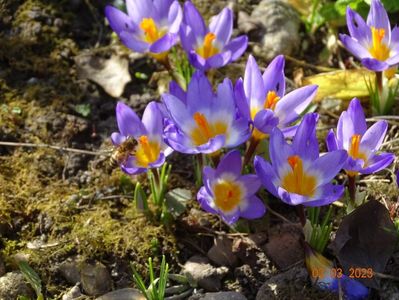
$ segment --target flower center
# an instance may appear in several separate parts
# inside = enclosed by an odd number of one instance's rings
[[[235,209],[240,202],[243,194],[240,186],[236,182],[228,180],[220,180],[214,185],[213,190],[214,195],[215,199],[215,204],[218,208],[224,212],[229,212]]]
[[[282,181],[282,187],[286,190],[291,193],[295,193],[301,195],[310,197],[314,195],[315,190],[317,181],[315,177],[306,173],[303,169],[303,165],[302,160],[299,156],[295,155],[296,156],[290,156],[287,160],[291,168],[291,171],[287,172]]]
[[[378,60],[383,61],[389,58],[390,52],[389,48],[386,45],[383,41],[383,39],[385,35],[385,30],[381,28],[379,28],[371,27],[372,35],[372,46],[369,50],[371,54],[374,58]]]
[[[367,158],[366,154],[365,154],[359,150],[360,146],[361,136],[362,135],[356,134],[351,137],[351,142],[349,148],[348,154],[354,159],[362,159],[366,165],[367,159]]]
[[[208,32],[204,38],[203,43],[200,47],[198,47],[196,51],[198,54],[199,55],[205,59],[206,59],[214,55],[219,53],[219,49],[213,45],[213,41],[216,39],[216,35],[214,33]]]
[[[147,135],[143,135],[138,138],[138,145],[136,151],[136,158],[137,164],[141,167],[147,168],[149,164],[154,162],[158,159],[160,152],[160,146],[158,142],[153,141],[149,141]]]
[[[143,19],[140,24],[140,28],[143,30],[144,34],[144,40],[149,43],[153,43],[162,37],[165,33],[161,31],[157,28],[156,24],[152,18],[143,18]]]
[[[265,109],[269,109],[274,110],[277,103],[280,99],[280,98],[276,93],[275,91],[269,91],[264,102],[264,107]]]
[[[212,138],[218,135],[227,133],[227,127],[226,123],[220,121],[213,123],[209,123],[205,115],[201,113],[197,112],[193,116],[196,126],[191,132],[191,137],[195,145],[198,146],[206,143]]]

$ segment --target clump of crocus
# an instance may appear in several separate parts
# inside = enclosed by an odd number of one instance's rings
[[[331,182],[341,169],[346,161],[347,155],[344,150],[338,150],[319,156],[319,149],[316,132],[317,113],[306,114],[299,126],[293,140],[292,144],[289,144],[285,141],[284,136],[280,129],[276,128],[272,131],[269,148],[271,164],[259,156],[256,156],[254,164],[256,172],[265,188],[276,197],[281,199],[284,202],[291,205],[318,206],[326,205],[335,201],[341,197],[345,188],[340,185],[333,185]]]
[[[165,161],[165,157],[171,153],[172,149],[165,144],[163,140],[163,119],[157,103],[153,102],[148,104],[143,114],[142,121],[133,110],[122,102],[118,102],[116,109],[116,115],[119,132],[114,132],[111,136],[112,142],[117,148],[113,156],[125,173],[132,175],[142,173],[149,169],[161,167]]]
[[[395,27],[391,30],[390,22],[387,13],[382,4],[379,0],[372,0],[370,9],[366,23],[359,14],[347,7],[347,23],[350,36],[345,34],[341,34],[340,38],[345,47],[354,55],[359,58],[364,66],[369,69],[376,72],[376,86],[375,90],[369,88],[372,100],[374,111],[380,114],[388,112],[391,108],[394,96],[391,89],[384,89],[384,77],[382,71],[385,71],[385,74],[388,79],[392,77],[396,70],[399,62],[399,28]],[[397,91],[397,85],[393,90]]]
[[[315,96],[318,88],[316,85],[310,85],[295,90],[285,95],[285,86],[284,67],[285,63],[284,56],[279,55],[271,62],[262,75],[256,62],[253,56],[250,55],[247,62],[243,81],[239,80],[238,85],[236,90],[240,96],[240,87],[243,87],[244,97],[239,97],[240,99],[245,98],[239,104],[239,108],[244,115],[253,121],[255,129],[252,135],[255,139],[261,139],[272,132],[274,127],[279,127],[286,136],[294,136],[297,126],[291,126],[293,122],[297,121]]]
[[[368,288],[363,285],[358,281],[349,277],[343,273],[341,268],[334,267],[333,262],[329,260],[319,253],[313,250],[310,246],[305,243],[305,261],[308,272],[314,285],[323,290],[332,291],[330,292],[339,293],[341,289],[346,297],[343,299],[355,300],[366,299],[369,292]]]
[[[240,36],[230,40],[233,28],[233,13],[231,9],[225,8],[216,16],[212,18],[208,28],[202,17],[194,5],[190,1],[186,1],[184,5],[183,22],[181,26],[180,35],[182,45],[184,49],[188,54],[190,63],[197,69],[206,70],[213,68],[219,68],[239,58],[246,50],[248,41],[247,36]]]
[[[245,142],[250,137],[250,130],[248,120],[236,114],[236,102],[231,81],[227,78],[218,86],[216,95],[213,91],[210,82],[202,72],[197,71],[193,76],[188,86],[187,93],[177,88],[173,90],[174,94],[163,94],[162,98],[170,117],[171,123],[165,130],[166,142],[175,150],[179,152],[192,154],[199,153],[204,153],[209,154],[217,151],[224,147],[235,147]]]
[[[356,189],[355,182],[355,178],[357,174],[369,174],[377,172],[385,168],[392,163],[394,159],[394,155],[390,153],[378,153],[387,131],[387,122],[383,120],[377,122],[368,129],[364,113],[360,101],[355,97],[350,103],[347,111],[342,112],[338,122],[337,131],[336,136],[333,130],[330,131],[326,140],[328,151],[335,151],[338,149],[344,149],[348,154],[348,159],[343,167],[349,178],[349,189],[351,200],[355,201],[355,193]]]
[[[182,19],[182,10],[177,0],[126,0],[127,14],[111,6],[107,6],[105,10],[105,14],[112,28],[117,34],[125,46],[137,52],[149,52],[157,59],[163,61],[166,57],[166,52],[178,42],[178,34]]]
[[[239,150],[233,150],[226,154],[215,169],[208,166],[204,167],[203,172],[203,179],[204,185],[197,194],[197,198],[202,208],[208,212],[220,215],[225,222],[229,224],[235,223],[240,217],[248,219],[254,219],[262,217],[266,210],[265,206],[261,200],[255,194],[258,190],[260,186],[260,182],[257,176],[254,174],[241,175],[242,167],[241,156]]]

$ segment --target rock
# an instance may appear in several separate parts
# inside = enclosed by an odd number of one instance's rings
[[[301,246],[302,231],[300,227],[296,225],[283,225],[270,234],[269,241],[262,247],[265,251],[270,260],[275,264],[277,268],[281,269],[285,269],[304,259],[304,253],[302,245]]]
[[[253,50],[256,55],[263,56],[266,60],[270,60],[280,54],[291,55],[299,48],[300,40],[299,32],[300,24],[300,19],[297,13],[289,4],[282,0],[263,0],[255,7],[250,16],[242,12],[238,16],[238,26],[239,30],[248,34],[251,40],[259,44],[254,46]]]
[[[237,265],[238,261],[238,260],[235,254],[233,253],[232,248],[233,244],[232,240],[227,237],[223,236],[216,239],[214,244],[209,251],[208,250],[207,256],[212,262],[220,266],[226,266],[233,267]]]
[[[76,299],[82,296],[82,294],[78,285],[76,285],[70,289],[67,293],[63,295],[62,300],[71,300]]]
[[[228,268],[222,267],[217,268],[209,264],[209,260],[207,258],[199,256],[193,256],[187,261],[183,267],[182,273],[187,277],[190,282],[191,286],[199,286],[203,288],[208,291],[216,291],[220,290],[221,286],[221,280],[228,272]]]
[[[130,288],[124,288],[126,289],[122,289],[110,292],[100,297],[96,298],[96,300],[143,300],[147,299],[136,289]]]
[[[75,62],[77,66],[79,79],[88,79],[96,83],[102,87],[104,91],[113,97],[120,97],[124,90],[126,84],[132,80],[128,70],[129,64],[128,58],[118,55],[113,55],[108,59],[99,57],[92,53],[84,53],[75,57]]]
[[[82,284],[83,289],[88,295],[92,296],[96,296],[104,294],[111,290],[112,282],[111,277],[107,269],[101,262],[96,262],[93,264],[88,263],[84,262],[86,263],[82,263],[81,270],[81,275],[80,279]]]
[[[19,272],[9,272],[0,278],[0,300],[14,300],[18,298],[18,296],[25,296],[30,299],[34,297],[34,293],[32,289],[28,285],[25,281],[24,276]]]
[[[203,300],[246,300],[247,298],[241,294],[237,292],[234,292],[230,291],[228,292],[223,292],[211,293],[207,293],[204,295],[205,296],[199,299]]]
[[[73,285],[74,285],[79,282],[80,282],[80,272],[78,264],[79,264],[78,259],[76,258],[71,258],[61,263],[59,267],[59,271],[64,278],[65,278],[67,282]]]

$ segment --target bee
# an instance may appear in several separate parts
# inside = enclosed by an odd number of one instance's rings
[[[135,154],[135,150],[138,143],[133,137],[128,137],[123,143],[118,146],[112,154],[110,160],[110,162],[111,166],[115,167],[118,165],[122,165],[126,163],[130,155],[134,155]]]

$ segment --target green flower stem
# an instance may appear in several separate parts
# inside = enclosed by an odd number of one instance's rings
[[[244,156],[243,165],[244,167],[249,164],[253,156],[260,141],[261,140],[256,139],[252,137],[251,138],[249,144],[249,145]]]

